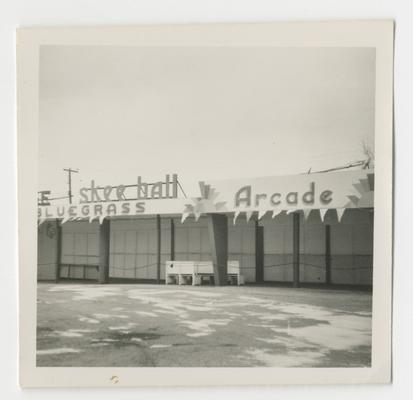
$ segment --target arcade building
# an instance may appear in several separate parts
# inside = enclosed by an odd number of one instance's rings
[[[227,285],[227,261],[238,261],[240,271],[246,284],[277,283],[296,287],[308,284],[345,285],[368,287],[372,285],[373,267],[374,170],[368,169],[277,177],[200,182],[200,194],[193,198],[179,197],[178,180],[175,174],[155,183],[145,183],[140,176],[136,184],[101,187],[92,181],[90,186],[80,189],[78,201],[70,205],[50,205],[43,196],[39,205],[38,248],[38,281],[82,280],[103,283],[127,282],[134,283],[165,283],[165,266],[168,261],[210,261],[213,266],[213,278],[210,282],[220,285]]]

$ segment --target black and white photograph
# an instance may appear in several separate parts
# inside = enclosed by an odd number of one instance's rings
[[[378,294],[376,244],[378,217],[376,187],[386,180],[376,173],[384,159],[377,147],[378,97],[378,50],[372,45],[258,45],[246,40],[233,45],[178,44],[165,40],[165,44],[97,43],[52,42],[38,45],[37,84],[37,141],[36,218],[35,317],[34,353],[35,368],[166,368],[283,369],[372,369],[374,324],[373,294]]]

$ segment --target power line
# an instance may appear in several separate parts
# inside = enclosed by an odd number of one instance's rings
[[[177,181],[178,185],[185,197],[186,199],[187,197],[187,196],[180,182],[179,181],[178,179]]]
[[[48,198],[48,200],[58,200],[70,198],[67,196],[64,196],[60,197]]]
[[[370,159],[366,160],[355,161],[342,166],[321,170],[316,171],[312,171],[311,167],[307,173],[307,174],[314,173],[323,173],[330,172],[347,169],[357,167],[362,167],[362,169],[368,169],[369,167]]]
[[[73,198],[72,191],[72,187],[71,174],[73,173],[77,173],[80,171],[77,169],[72,169],[71,167],[62,169],[68,173],[68,193],[69,203],[72,204],[72,196]]]

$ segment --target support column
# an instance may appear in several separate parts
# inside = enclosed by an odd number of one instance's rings
[[[156,231],[157,237],[156,256],[157,256],[156,261],[157,272],[156,276],[156,280],[159,285],[161,278],[161,219],[159,214],[157,214],[156,217]]]
[[[170,221],[170,260],[173,261],[175,260],[175,226],[173,218],[171,218]]]
[[[256,276],[256,283],[260,283],[264,282],[264,227],[260,226],[258,221],[255,221],[255,254]]]
[[[56,234],[57,238],[56,259],[56,263],[55,278],[55,282],[58,283],[60,279],[60,268],[61,264],[62,246],[62,227],[60,222],[59,219],[56,219]]]
[[[211,247],[213,264],[215,285],[220,286],[227,284],[228,254],[228,220],[226,215],[222,214],[208,214],[208,228]]]
[[[104,219],[99,227],[99,263],[98,280],[100,284],[108,283],[109,277],[109,264],[110,242],[110,222],[108,219]]]
[[[299,286],[300,276],[299,278],[300,268],[300,215],[298,212],[294,212],[293,215],[293,287],[297,288]]]
[[[325,283],[328,285],[332,284],[331,283],[331,236],[330,225],[326,225],[325,228],[325,268],[326,266],[325,275]]]

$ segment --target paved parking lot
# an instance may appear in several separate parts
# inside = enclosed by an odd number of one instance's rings
[[[176,367],[245,367],[262,366],[285,367],[362,367],[370,365],[371,353],[371,294],[366,292],[317,289],[299,289],[268,287],[220,287],[204,286],[200,287],[135,284],[131,285],[51,284],[39,283],[38,291],[37,366],[65,366],[88,367],[118,366],[122,367],[143,366]]]

